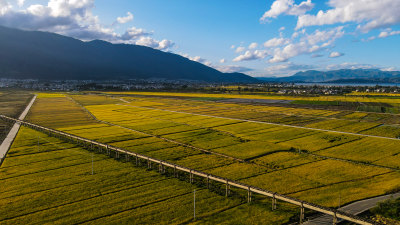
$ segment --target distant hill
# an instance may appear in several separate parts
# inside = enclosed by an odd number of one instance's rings
[[[257,79],[241,73],[224,73],[176,54],[169,53],[143,46],[122,44],[112,44],[108,42],[98,40],[85,42],[72,38],[52,33],[32,31],[24,31],[0,26],[0,78],[55,80],[110,80],[143,79],[152,78],[174,80],[190,80],[212,82],[236,82],[251,83],[258,82]]]
[[[400,71],[383,71],[376,69],[353,69],[355,70],[347,69],[340,69],[342,70],[322,71],[311,70],[303,72],[299,72],[293,75],[294,76],[275,78],[261,78],[259,79],[265,81],[284,82],[324,82],[357,83],[400,83]]]

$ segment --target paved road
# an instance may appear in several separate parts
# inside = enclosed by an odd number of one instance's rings
[[[396,193],[389,195],[381,196],[369,199],[358,201],[343,207],[339,208],[339,210],[356,215],[360,214],[376,206],[378,202],[384,201],[384,200],[392,198],[398,198],[400,197],[400,193]],[[319,225],[332,224],[333,222],[333,217],[329,215],[325,215],[318,217],[309,221],[305,222],[304,225]]]
[[[400,141],[400,139],[380,136],[370,135],[347,132],[330,130],[315,128],[306,127],[290,125],[275,123],[266,122],[251,120],[233,118],[217,116],[215,116],[204,114],[191,113],[187,112],[168,110],[149,107],[137,106],[120,104],[116,104],[119,105],[137,108],[147,109],[163,111],[177,113],[187,114],[201,116],[205,116],[214,118],[227,119],[240,121],[264,124],[273,125],[286,127],[295,128],[318,131],[335,133],[342,134],[353,135],[365,137],[370,137],[383,139]]]
[[[21,125],[19,123],[15,123],[8,134],[6,138],[5,138],[0,146],[0,165],[1,165],[8,152],[18,132]],[[20,120],[24,120],[29,111],[33,104],[36,99],[36,96],[34,96],[23,112],[21,114],[18,119]]]

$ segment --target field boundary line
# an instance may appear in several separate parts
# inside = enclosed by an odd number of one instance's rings
[[[85,107],[77,101],[72,98],[68,97],[77,104],[84,110],[88,113],[97,121],[101,123],[109,125],[118,127],[136,132],[142,134],[153,137],[172,143],[177,144],[181,146],[189,148],[203,152],[209,154],[211,154],[219,156],[226,158],[244,163],[246,162],[245,160],[227,155],[220,153],[197,147],[180,142],[166,138],[163,137],[159,135],[155,135],[147,133],[130,128],[126,127],[116,124],[106,121],[101,120],[99,119],[95,116]]]
[[[358,224],[371,225],[374,223],[373,222],[346,212],[322,206],[308,202],[267,190],[228,179],[189,168],[165,161],[146,156],[142,154],[131,152],[127,150],[115,147],[102,143],[49,128],[48,128],[2,115],[0,115],[0,118],[6,121],[12,121],[17,122],[32,129],[42,132],[51,136],[54,136],[63,140],[72,142],[94,151],[96,146],[100,152],[105,152],[111,156],[111,152],[115,154],[116,158],[120,158],[120,155],[125,155],[127,160],[131,157],[147,161],[149,164],[154,163],[159,164],[162,173],[163,168],[169,168],[174,170],[174,175],[177,170],[179,171],[190,174],[190,180],[192,184],[194,175],[207,179],[207,183],[210,180],[226,185],[226,195],[227,197],[231,186],[248,191],[248,201],[251,202],[251,193],[254,193],[293,204],[305,209],[305,208],[332,216],[336,219],[338,218],[353,222]],[[302,211],[304,214],[304,210],[300,210]]]
[[[233,118],[227,117],[217,116],[202,114],[192,113],[186,112],[161,109],[149,107],[137,106],[120,104],[116,104],[116,105],[127,106],[125,107],[141,108],[146,109],[163,111],[175,113],[190,114],[188,115],[205,116],[215,118],[226,119],[242,121],[247,122],[264,124],[294,128],[302,129],[319,131],[326,132],[336,133],[340,134],[353,135],[365,137],[379,138],[382,139],[393,140],[400,141],[400,139],[398,138],[393,138],[381,136],[372,135],[364,134],[360,134],[356,133],[339,131],[322,129],[318,128],[314,128],[306,127],[291,125],[275,123],[259,121],[243,119]]]

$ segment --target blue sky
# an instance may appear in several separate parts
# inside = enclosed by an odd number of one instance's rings
[[[85,40],[100,39],[116,43],[138,44],[176,53],[226,72],[240,71],[255,76],[288,76],[298,71],[311,69],[326,70],[345,68],[376,68],[384,70],[400,70],[400,0],[390,0],[255,0],[250,1],[234,0],[117,0],[0,0],[0,24],[23,29],[50,31]]]

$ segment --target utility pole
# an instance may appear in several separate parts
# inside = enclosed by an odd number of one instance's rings
[[[196,218],[196,191],[194,188],[194,221]]]

